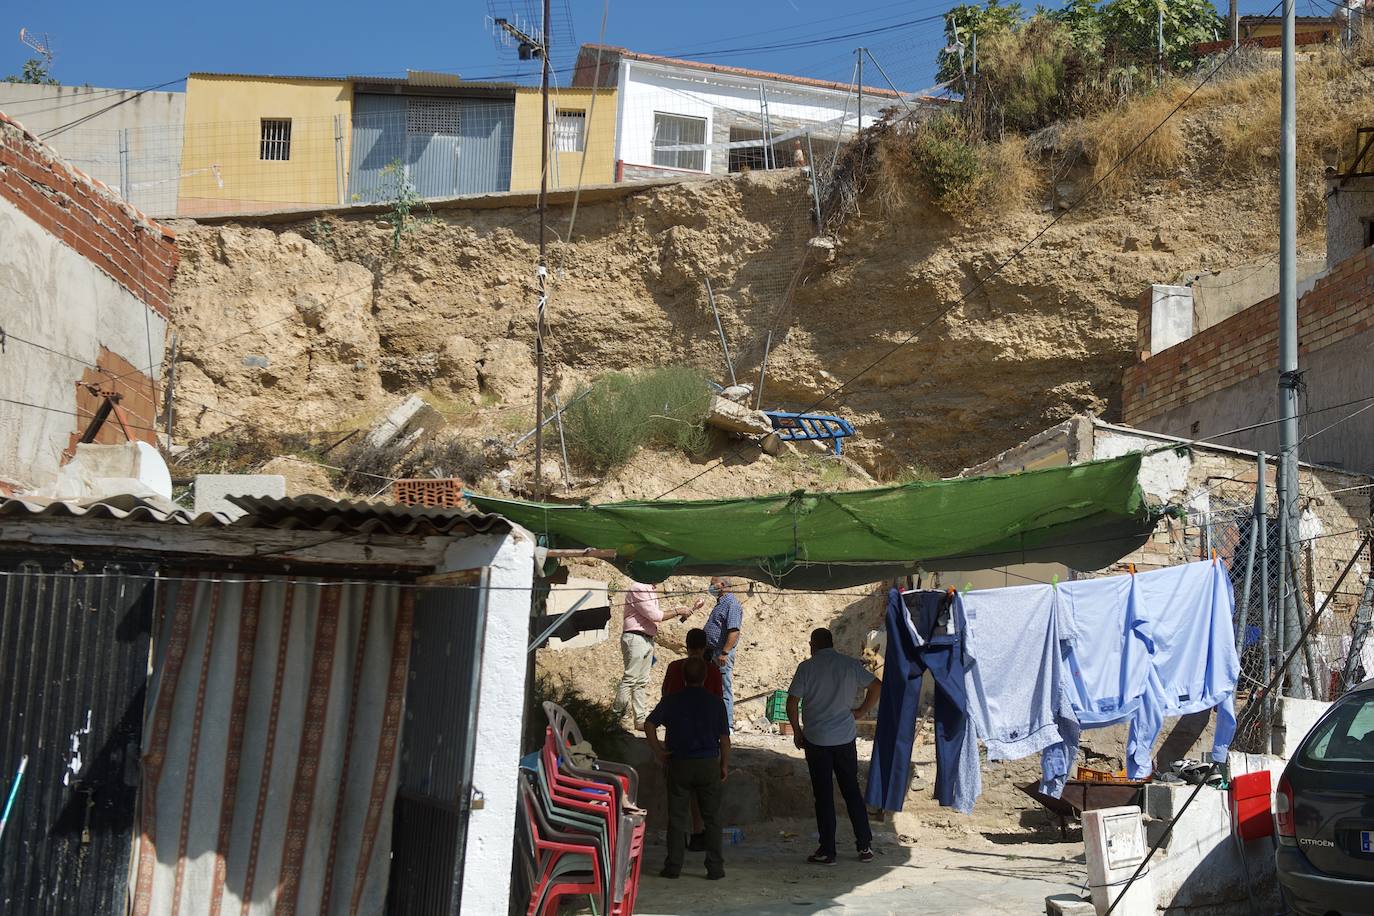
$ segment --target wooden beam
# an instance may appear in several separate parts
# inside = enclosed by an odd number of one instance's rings
[[[612,560],[617,558],[618,554],[617,550],[613,549],[583,548],[581,549],[550,549],[546,551],[546,557],[555,559],[578,558],[594,558],[606,560]]]
[[[477,569],[447,571],[419,576],[416,580],[416,585],[433,586],[445,586],[468,585],[480,582],[482,571]]]
[[[427,572],[442,564],[446,549],[461,538],[443,536],[409,537],[399,535],[335,533],[305,530],[189,526],[172,523],[140,522],[92,518],[8,517],[0,520],[0,543],[52,548],[58,551],[118,549],[137,552],[154,561],[165,555],[253,561],[284,566],[303,563],[325,566],[386,566]]]

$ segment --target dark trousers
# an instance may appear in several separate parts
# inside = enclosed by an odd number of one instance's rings
[[[864,801],[859,785],[856,742],[852,740],[845,745],[821,746],[806,742],[804,749],[814,796],[815,812],[819,835],[819,851],[824,855],[836,856],[837,826],[832,780],[839,786],[855,836],[856,850],[862,850],[871,846],[872,834]]]
[[[705,864],[708,874],[723,874],[723,839],[719,816],[722,793],[719,756],[702,759],[669,759],[667,766],[667,786],[669,817],[668,830],[668,847],[665,870],[674,873],[681,872],[685,856],[687,840],[691,827],[690,803],[693,798],[697,801],[704,825],[706,849]]]
[[[899,596],[889,599],[886,626],[888,639],[875,738],[866,797],[869,805],[891,811],[901,811],[906,796],[923,673],[930,670],[934,683],[934,707],[936,764],[935,795],[942,806],[953,806],[961,788],[957,780],[966,727],[971,728],[964,677],[966,666],[959,638],[939,635],[920,647],[914,643],[904,619],[906,612]],[[938,600],[940,593],[921,594],[922,600]]]

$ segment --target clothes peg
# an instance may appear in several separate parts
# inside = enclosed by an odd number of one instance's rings
[[[1212,566],[1215,566],[1217,561],[1217,553],[1214,547],[1211,551],[1211,560]]]
[[[1134,563],[1128,564],[1129,572],[1133,577],[1136,573],[1136,569]]]
[[[1052,575],[1051,585],[1057,587],[1058,579],[1059,577],[1057,573]]]

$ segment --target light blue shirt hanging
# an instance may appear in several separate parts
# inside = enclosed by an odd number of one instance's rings
[[[1153,645],[1150,637],[1151,623],[1134,590],[1134,576],[1115,576],[1106,578],[1077,580],[1058,584],[1058,589],[1065,639],[1066,685],[1076,718],[1084,728],[1116,723],[1127,720],[1140,704],[1148,682]]]
[[[970,713],[990,760],[1020,759],[1061,741],[1059,719],[1073,714],[1062,686],[1064,664],[1060,652],[1059,616],[1054,585],[1027,585],[968,592],[961,596],[966,651],[971,660],[966,676]]]
[[[1216,707],[1217,711],[1211,760],[1224,763],[1236,728],[1234,696],[1240,669],[1233,624],[1235,602],[1232,584],[1222,563],[1201,561],[1138,574],[1135,578],[1138,601],[1149,610],[1153,646],[1147,687],[1141,707],[1133,718],[1130,748],[1132,771],[1152,769],[1151,750],[1166,717],[1187,715]]]

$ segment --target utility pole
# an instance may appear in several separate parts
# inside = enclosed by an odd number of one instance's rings
[[[861,47],[856,49],[857,64],[858,120],[858,132],[862,133],[864,116],[863,103],[863,94],[864,90],[863,77],[863,57],[865,49]]]
[[[544,362],[544,344],[545,314],[548,297],[548,270],[546,246],[547,222],[546,216],[549,148],[549,92],[550,58],[549,54],[551,1],[543,0],[542,30],[540,47],[541,65],[541,176],[538,203],[538,243],[539,247],[537,273],[538,295],[535,348],[536,352],[536,422],[534,473],[534,495],[537,500],[543,496],[542,462],[543,440]]]
[[[1239,45],[1239,23],[1238,0],[1230,0],[1228,21],[1230,36],[1233,48]]]
[[[1299,382],[1298,365],[1296,248],[1296,91],[1295,68],[1295,0],[1283,0],[1284,18],[1282,32],[1280,180],[1279,387],[1280,492],[1279,507],[1281,544],[1280,591],[1284,626],[1280,637],[1285,652],[1290,651],[1298,638],[1300,629],[1296,608],[1297,595],[1289,591],[1288,584],[1297,582],[1296,569],[1290,578],[1287,567],[1297,555],[1298,459],[1297,399]],[[1304,693],[1298,667],[1295,663],[1289,670],[1289,695],[1301,697]]]

